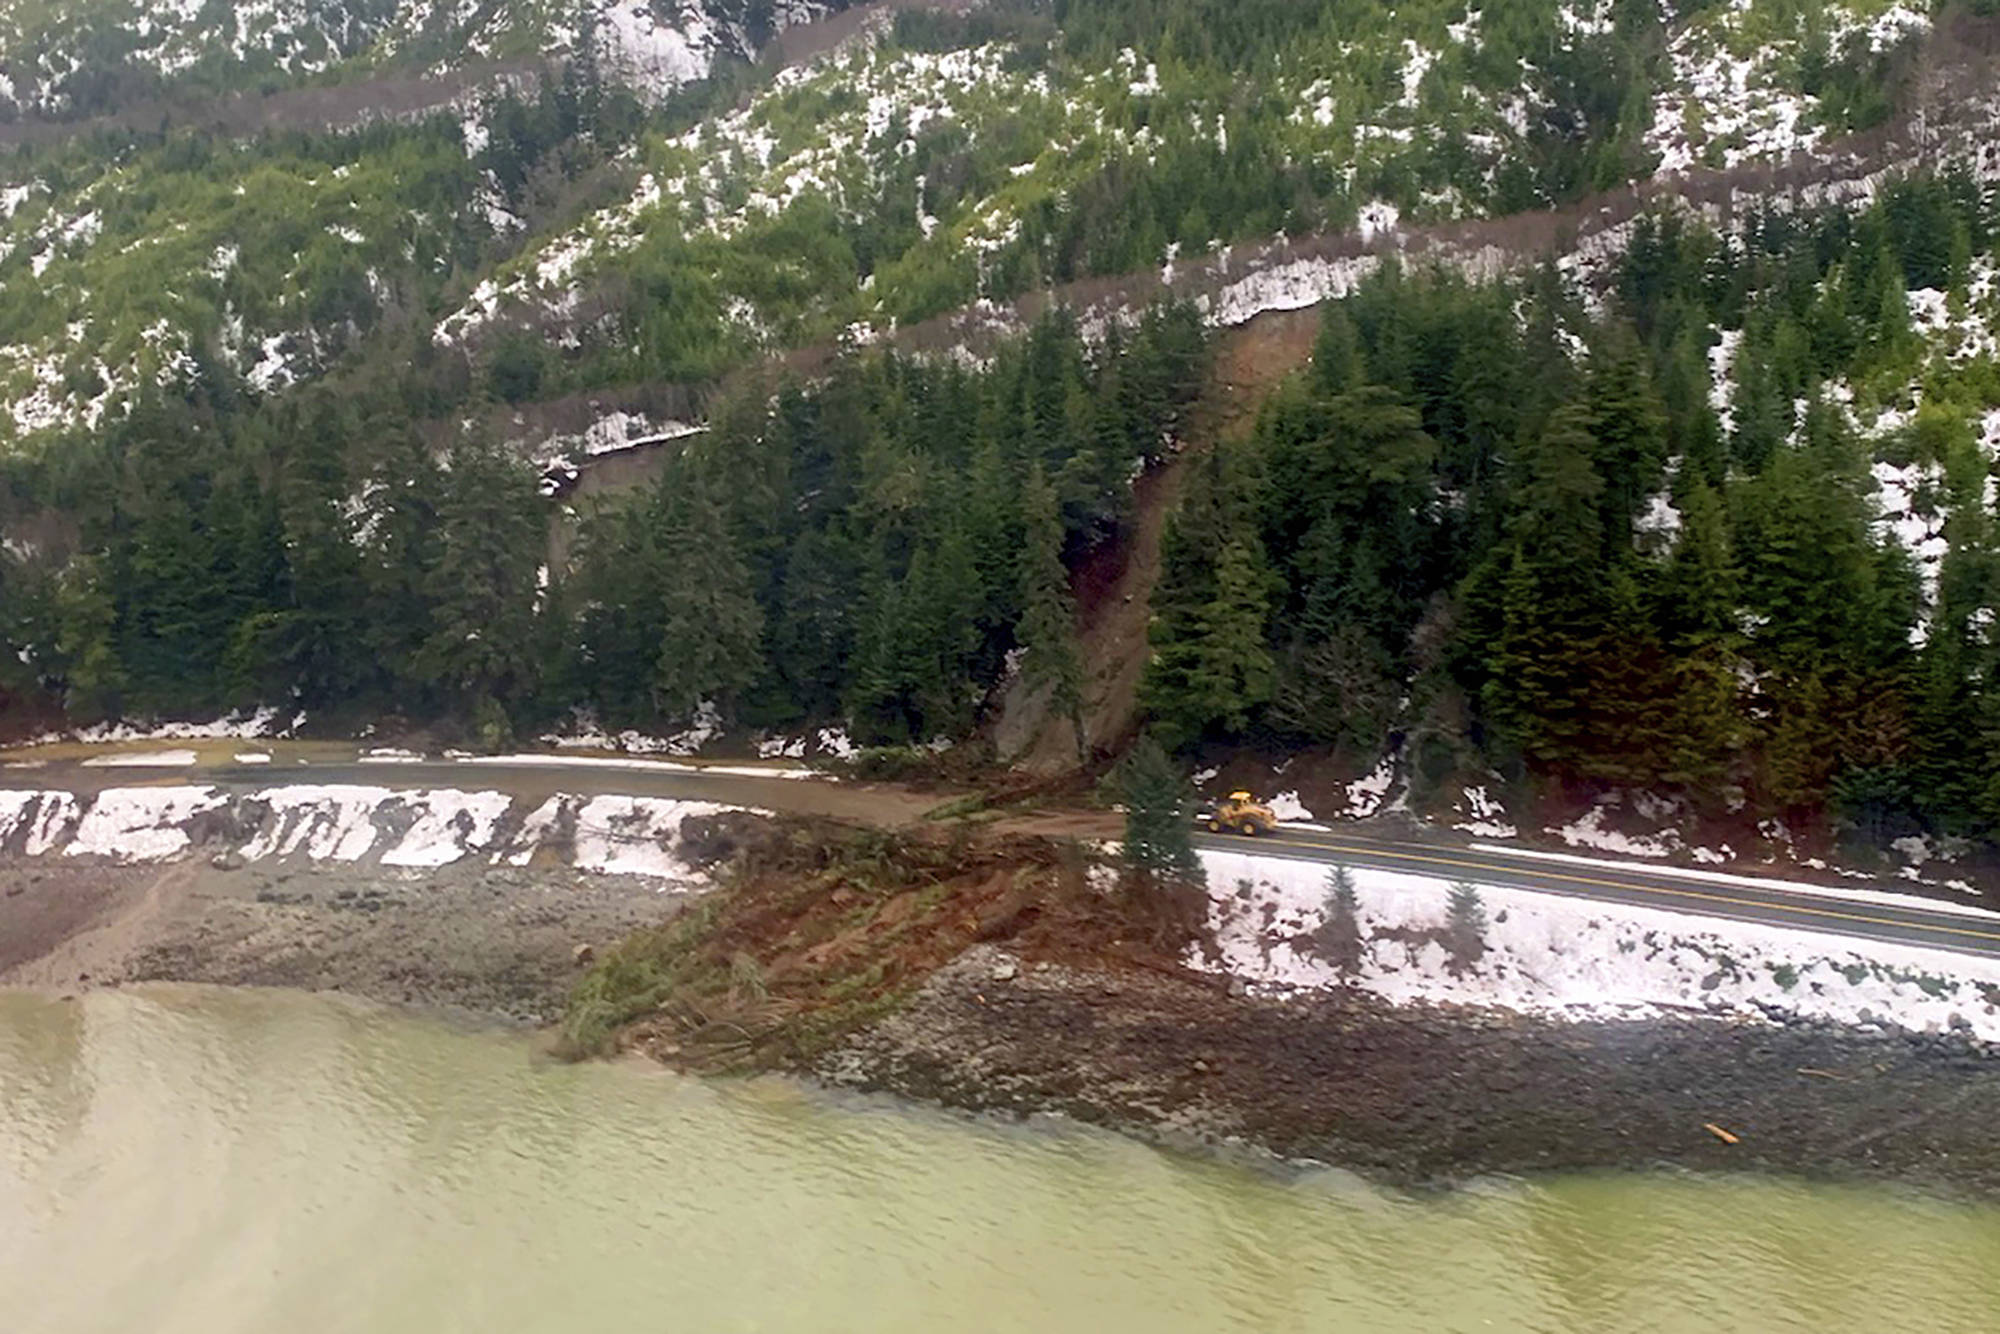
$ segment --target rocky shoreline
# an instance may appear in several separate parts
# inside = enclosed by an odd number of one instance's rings
[[[2000,1050],[1966,1035],[1703,1017],[1579,1023],[1448,1005],[1393,1005],[1361,991],[1275,995],[1142,960],[1085,965],[979,944],[929,976],[900,1007],[797,1069],[828,1084],[1000,1115],[1058,1114],[1174,1147],[1239,1148],[1338,1166],[1402,1186],[1429,1186],[1492,1174],[1611,1169],[1775,1172],[1834,1179],[1872,1178],[2000,1195]],[[160,981],[332,991],[458,1017],[536,1027],[557,1019],[592,952],[695,901],[642,878],[472,864],[422,871],[199,859],[146,868],[14,858],[0,865],[0,983],[64,990]]]
[[[1434,1186],[1486,1175],[1585,1170],[1759,1171],[1826,1179],[1888,1180],[2000,1195],[2000,1050],[1962,1035],[1859,1030],[1821,1022],[1758,1023],[1701,1017],[1569,1023],[1493,1010],[1388,1003],[1362,992],[1259,997],[1200,976],[1029,963],[981,946],[933,976],[910,1004],[820,1063],[815,1073],[835,1085],[1015,1116],[1049,1111],[1172,1146],[1252,1147],[1284,1158],[1331,1164],[1402,1186]]]
[[[469,865],[421,871],[285,863],[244,867],[223,857],[221,865],[198,859],[163,867],[79,866],[16,858],[0,866],[0,984],[63,992],[156,981],[336,992],[396,1006],[485,1022],[538,1027],[557,1021],[593,951],[673,913],[684,898],[638,878],[593,876],[565,868],[518,868]]]

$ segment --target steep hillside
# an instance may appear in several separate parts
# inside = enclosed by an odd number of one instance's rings
[[[798,24],[837,5],[623,4],[170,9],[127,28],[122,5],[14,6],[0,64],[29,114],[79,117],[193,90],[279,89],[421,74],[458,78],[471,62],[541,59],[570,73],[449,93],[450,120],[362,132],[302,147],[281,137],[232,150],[223,171],[193,129],[160,139],[137,121],[0,162],[0,273],[34,294],[0,324],[7,426],[23,441],[90,425],[140,383],[183,379],[194,362],[258,395],[345,364],[384,320],[429,341],[438,416],[456,416],[500,375],[509,402],[652,382],[699,383],[775,350],[883,338],[956,310],[955,342],[1024,292],[1147,271],[1198,294],[1202,275],[1266,268],[1274,233],[1288,259],[1398,244],[1456,225],[1566,205],[1624,181],[1680,180],[1703,163],[1744,172],[1807,151],[1820,163],[1843,132],[1882,121],[1922,68],[1928,16],[1867,0],[1804,13],[1770,0],[1665,21],[1653,6],[1531,4],[1497,15],[1444,3],[1358,13],[1339,7],[1004,0],[982,9],[878,3],[817,33]],[[1310,274],[1216,297],[1220,322],[1329,294]],[[397,181],[376,218],[344,216],[337,172],[400,178],[421,170],[438,184]],[[240,300],[220,291],[218,250],[233,245],[262,276]],[[217,197],[268,166],[281,178],[249,219]],[[785,30],[772,61],[750,74],[740,61]],[[166,254],[135,262],[132,247],[171,237]],[[118,289],[117,311],[74,292]],[[1550,241],[1547,229],[1519,236],[1515,252]]]
[[[76,120],[118,112],[139,103],[322,81],[352,80],[386,68],[443,73],[473,63],[529,57],[563,58],[587,47],[608,73],[653,98],[708,74],[717,60],[749,58],[781,28],[845,6],[836,0],[494,0],[447,4],[429,0],[270,0],[247,4],[186,0],[157,4],[126,0],[9,0],[0,6],[0,119]]]
[[[1308,362],[1320,323],[1315,310],[1269,312],[1219,335],[1202,395],[1193,403],[1178,454],[1136,479],[1131,514],[1114,539],[1094,548],[1076,571],[1076,634],[1086,682],[1082,704],[1086,748],[1100,754],[1120,752],[1139,726],[1139,688],[1148,658],[1152,599],[1161,571],[1161,543],[1169,517],[1181,498],[1189,454],[1213,449],[1221,440],[1242,437],[1276,386]],[[1017,678],[1007,684],[992,728],[999,758],[1028,772],[1047,775],[1068,772],[1080,762],[1070,722],[1050,708],[1050,691]]]
[[[1996,24],[1865,1],[1810,11],[1769,0],[1665,14],[1651,4],[1373,7],[1209,0],[999,0],[985,7],[879,3],[757,41],[809,12],[681,6],[651,66],[625,59],[627,7],[542,14],[531,77],[458,86],[446,113],[254,132],[112,120],[15,150],[0,203],[0,467],[0,689],[87,715],[269,704],[353,717],[396,709],[498,746],[527,729],[762,730],[934,748],[979,736],[1044,771],[1149,727],[1184,754],[1315,753],[1377,769],[1347,804],[1374,810],[1395,790],[1469,804],[1637,789],[1746,822],[1980,834],[2000,827],[2000,779],[1963,738],[2000,733],[1996,561]],[[343,58],[280,78],[272,97],[467,77],[470,66],[423,55],[401,8]]]

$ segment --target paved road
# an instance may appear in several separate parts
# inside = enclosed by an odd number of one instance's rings
[[[1263,840],[1198,834],[1197,846],[1220,851],[1253,852],[1390,870],[1696,914],[2000,957],[2000,916],[1964,915],[1925,907],[1918,896],[1903,894],[1909,906],[1854,901],[1815,893],[1812,886],[1799,881],[1773,882],[1772,888],[1700,879],[1645,865],[1578,865],[1507,853],[1336,833],[1287,832]],[[1855,887],[1895,893],[1894,885],[1855,881]]]
[[[1806,883],[1718,883],[1643,864],[1577,865],[1506,852],[1361,834],[1288,832],[1256,840],[1199,833],[1195,842],[1205,848],[1386,869],[1599,900],[2000,957],[2000,918],[1942,912],[1903,892],[1898,903],[1859,902],[1817,892]],[[888,785],[843,784],[760,776],[752,766],[726,766],[727,771],[642,765],[505,764],[428,761],[419,763],[283,762],[266,766],[210,765],[180,769],[82,768],[68,762],[8,773],[0,785],[64,787],[75,791],[135,783],[200,782],[247,789],[283,783],[357,783],[399,789],[497,787],[531,800],[559,791],[676,797],[896,824],[912,820],[949,794],[915,793]],[[1069,826],[1064,832],[1116,837],[1114,821],[1060,816],[1043,824]],[[1896,884],[1855,881],[1853,887],[1896,893]]]

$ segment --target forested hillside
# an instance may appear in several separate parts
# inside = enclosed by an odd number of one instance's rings
[[[1472,287],[1446,276],[1386,272],[1328,311],[1312,368],[1269,403],[1250,438],[1205,458],[1169,539],[1145,698],[1151,716],[1178,741],[1248,737],[1289,746],[1342,742],[1368,753],[1403,740],[1420,787],[1488,766],[1609,787],[1690,793],[1698,803],[1790,814],[1833,808],[1870,828],[1992,830],[2000,820],[1993,517],[2000,420],[1990,202],[1968,176],[1908,182],[1862,215],[1774,216],[1744,237],[1718,237],[1672,219],[1644,220],[1601,311],[1571,301],[1550,272],[1519,286]]]
[[[1716,810],[1987,835],[2000,822],[1992,474],[2000,439],[1992,175],[1970,99],[1949,142],[1931,128],[1939,69],[1976,70],[1932,33],[1985,33],[1963,9],[1768,1],[1671,11],[1652,5],[1036,0],[873,9],[819,44],[802,25],[842,5],[661,4],[319,7],[250,30],[244,11],[182,6],[139,35],[119,5],[0,6],[0,65],[16,115],[73,129],[0,154],[1,689],[14,716],[203,713],[256,703],[433,719],[495,744],[573,719],[663,730],[710,711],[749,729],[840,723],[871,742],[977,737],[1010,686],[1045,697],[1089,760],[1079,642],[1076,573],[1123,550],[1138,477],[1177,469],[1138,723],[1184,752],[1402,753],[1419,792],[1467,777],[1675,792]],[[441,114],[240,132],[187,115],[202,96],[441,75],[483,59],[533,59],[534,76],[476,85]],[[1315,355],[1236,435],[1189,452],[1214,328],[1331,295]],[[1175,275],[1274,243],[1327,249],[1368,237],[1366,264],[1302,261],[1178,299]],[[577,456],[652,434],[646,486],[568,494]],[[1450,267],[1396,258],[1406,239],[1482,220]],[[1780,194],[1771,171],[1806,174],[1851,144],[1857,173]],[[1929,148],[1900,173],[1877,160],[1889,129]],[[154,129],[99,117],[157,104],[177,109]],[[1080,310],[1047,295],[1095,282],[1106,298]],[[1695,180],[1725,211],[1679,205],[1676,183]],[[1580,239],[1561,218],[1623,216]]]
[[[115,90],[134,80],[179,89],[156,121],[108,121],[69,139],[29,142],[0,160],[0,281],[27,296],[0,312],[0,427],[30,449],[95,425],[143,383],[218,376],[258,396],[371,359],[363,349],[387,325],[404,341],[386,365],[426,358],[430,416],[453,417],[485,398],[519,401],[661,380],[699,384],[773,350],[882,336],[932,315],[1082,277],[1160,268],[1272,238],[1508,215],[1687,166],[1772,162],[1884,119],[1925,61],[1928,15],[1880,0],[1803,7],[1776,0],[1672,16],[1649,3],[1486,6],[1209,0],[999,0],[981,7],[881,6],[858,38],[790,64],[767,39],[842,5],[727,0],[470,6],[181,7],[134,23],[121,3],[18,3],[0,10],[0,87],[41,119],[152,103]],[[220,130],[184,107],[196,91],[352,85],[364,120],[371,77],[421,75],[531,54],[544,72],[457,94],[448,113],[331,132],[302,124],[256,135]]]

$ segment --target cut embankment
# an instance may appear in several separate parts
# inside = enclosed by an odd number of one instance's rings
[[[701,841],[714,817],[756,813],[713,803],[651,797],[557,795],[531,806],[499,791],[446,789],[404,791],[362,784],[294,784],[244,792],[195,784],[110,788],[91,796],[49,789],[0,790],[0,854],[96,859],[117,864],[159,863],[201,850],[221,862],[305,861],[422,870],[469,862],[513,866],[564,865],[599,874],[647,877],[682,884],[700,882],[708,857],[688,854],[689,838]]]
[[[1215,953],[1190,956],[1190,962],[1281,993],[1359,988],[1392,1002],[1470,1005],[1583,1020],[1655,1018],[1667,1014],[1707,1013],[1735,1018],[1819,1020],[1929,1032],[1953,1031],[2000,1043],[2000,959],[1811,931],[1366,868],[1335,872],[1324,864],[1250,854],[1206,852]]]
[[[558,1017],[591,952],[669,917],[709,882],[709,869],[770,829],[761,815],[713,804],[648,797],[555,795],[537,803],[490,790],[399,790],[355,784],[296,785],[246,791],[182,784],[108,789],[93,796],[46,790],[0,790],[0,983],[61,990],[155,980],[332,990],[393,1003],[538,1024]]]

